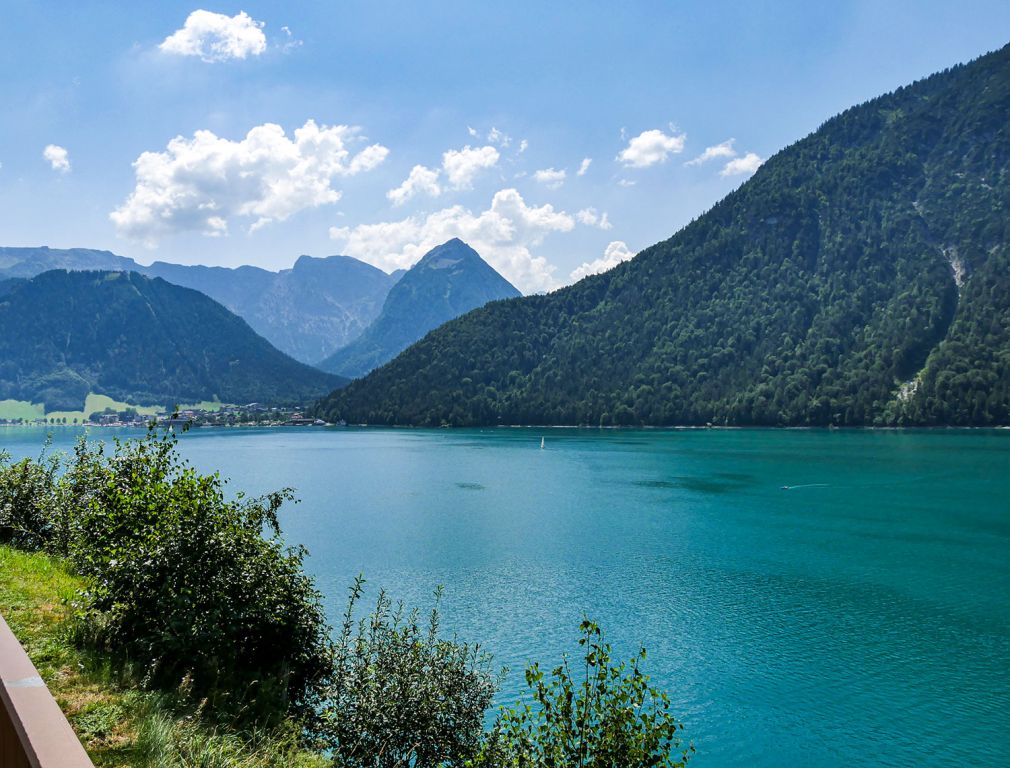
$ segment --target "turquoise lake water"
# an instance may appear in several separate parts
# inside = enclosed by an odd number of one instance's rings
[[[379,584],[407,604],[429,607],[432,588],[443,583],[445,624],[463,639],[480,641],[510,672],[499,699],[510,702],[520,694],[523,665],[533,659],[550,668],[564,650],[576,652],[577,626],[585,614],[599,621],[622,656],[646,645],[653,681],[667,689],[698,753],[691,764],[700,768],[735,766],[945,765],[1010,766],[1010,431],[774,431],[770,430],[630,431],[500,429],[468,430],[193,430],[181,440],[183,451],[201,470],[220,470],[235,488],[257,493],[292,485],[302,501],[281,515],[288,539],[305,545],[334,623],[355,573],[364,572],[372,599]],[[41,430],[0,428],[0,445],[15,455],[35,455],[44,437]],[[57,430],[56,446],[70,446],[74,432]]]

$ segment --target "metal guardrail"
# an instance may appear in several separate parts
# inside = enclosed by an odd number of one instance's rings
[[[0,615],[0,768],[94,768],[79,740],[32,663],[4,619]]]

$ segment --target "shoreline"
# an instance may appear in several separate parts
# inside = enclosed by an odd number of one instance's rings
[[[255,424],[205,425],[194,425],[190,429],[263,429],[282,428],[288,430],[374,429],[460,431],[467,430],[519,430],[524,429],[602,431],[735,431],[758,430],[787,431],[907,431],[972,430],[1010,430],[1010,425],[931,425],[885,426],[860,425],[840,426],[821,425],[805,426],[749,425],[609,425],[605,426],[524,424],[469,426],[455,427],[447,426],[384,425],[361,423],[342,425],[331,424],[319,425]],[[0,424],[0,428],[51,430],[56,429],[147,430],[148,425],[72,424],[30,424]]]

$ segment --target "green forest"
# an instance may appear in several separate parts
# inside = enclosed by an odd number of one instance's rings
[[[122,402],[164,406],[206,400],[240,403],[257,401],[281,404],[308,402],[345,381],[292,360],[255,333],[245,321],[201,293],[130,272],[71,272],[55,269],[32,278],[0,282],[0,398],[44,404],[46,411],[81,411],[90,392],[102,393]]]
[[[609,272],[546,295],[495,302],[435,330],[390,363],[317,404],[316,415],[358,423],[432,425],[557,424],[618,425],[988,425],[1010,423],[1010,185],[1010,51],[1008,47],[847,110],[768,160],[749,181],[672,237]]]

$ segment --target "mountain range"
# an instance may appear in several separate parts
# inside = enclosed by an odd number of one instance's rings
[[[62,249],[40,248],[0,248],[0,278],[31,277],[52,269],[133,271],[201,291],[245,319],[253,329],[282,351],[302,362],[316,363],[353,340],[378,316],[387,293],[402,275],[402,271],[389,274],[351,257],[335,256],[320,258],[301,256],[291,268],[275,272],[252,266],[233,268],[182,265],[159,262],[144,266],[129,258],[104,251],[79,248]]]
[[[234,403],[261,402],[298,405],[314,399],[347,381],[291,359],[253,331],[245,321],[200,292],[132,272],[72,271],[57,269],[29,278],[16,278],[0,282],[0,398],[45,404],[45,410],[81,410],[89,392],[101,393],[120,401],[141,405],[164,405],[211,400]]]
[[[392,359],[411,344],[444,323],[492,301],[521,296],[520,292],[481,258],[477,252],[457,237],[427,252],[390,290],[378,316],[359,337],[319,364],[321,369],[355,379]]]
[[[1010,422],[1010,46],[842,112],[810,135],[772,156],[747,182],[685,228],[614,269],[551,294],[489,304],[435,330],[388,364],[319,403],[315,412],[328,418],[381,424],[478,425],[504,423],[704,425],[979,425]]]

